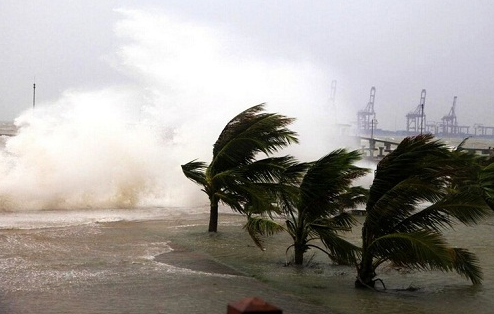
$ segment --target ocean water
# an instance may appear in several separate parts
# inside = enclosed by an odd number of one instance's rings
[[[187,208],[185,213],[179,208],[152,208],[148,209],[124,209],[77,211],[55,211],[4,213],[0,215],[3,223],[0,233],[0,313],[226,313],[227,304],[247,297],[258,296],[271,303],[283,305],[286,313],[321,313],[324,309],[293,295],[282,292],[245,273],[230,268],[199,247],[191,246],[198,234],[216,243],[211,246],[229,252],[236,249],[228,244],[216,246],[222,241],[210,237],[206,231],[206,216],[203,208]],[[237,217],[224,222],[225,227],[235,225]]]
[[[491,313],[494,305],[492,297],[494,293],[494,246],[491,240],[494,229],[494,217],[487,220],[475,227],[456,226],[455,230],[446,232],[448,240],[455,246],[467,248],[478,255],[484,272],[484,285],[474,286],[454,273],[430,272],[411,272],[384,267],[378,271],[378,276],[383,279],[387,288],[386,292],[361,291],[353,288],[356,270],[352,267],[330,265],[322,254],[316,251],[308,252],[307,256],[310,262],[303,270],[292,267],[283,267],[285,260],[285,250],[290,241],[286,236],[279,236],[269,239],[266,243],[267,251],[261,252],[252,247],[247,238],[241,240],[243,246],[238,243],[238,232],[243,222],[241,218],[236,226],[230,228],[231,235],[218,247],[209,248],[209,240],[203,240],[200,231],[192,242],[205,247],[226,263],[251,274],[277,288],[292,293],[312,302],[323,306],[333,313],[464,313],[474,308],[477,313]],[[360,235],[360,226],[357,226],[349,239],[358,243]],[[358,217],[362,223],[364,218]]]
[[[355,268],[332,265],[317,251],[307,253],[309,264],[302,269],[285,265],[286,258],[285,251],[290,242],[286,235],[282,234],[266,239],[266,252],[255,247],[242,227],[245,218],[224,209],[220,217],[219,233],[207,234],[207,207],[190,208],[95,209],[82,211],[68,210],[0,213],[0,313],[205,313],[226,313],[226,304],[247,297],[258,296],[283,309],[285,313],[464,313],[472,309],[479,313],[491,313],[494,305],[494,246],[491,241],[494,228],[494,219],[489,219],[474,227],[459,226],[447,235],[453,244],[470,249],[479,256],[484,272],[484,285],[474,286],[458,275],[436,272],[406,272],[389,268],[379,269],[379,275],[388,287],[385,292],[360,291],[353,288]],[[358,241],[359,235],[357,229],[348,237],[353,241]],[[405,291],[412,286],[414,291]]]

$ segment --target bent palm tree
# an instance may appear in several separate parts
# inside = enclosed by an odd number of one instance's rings
[[[475,255],[464,249],[449,247],[440,230],[452,226],[455,220],[468,225],[475,224],[489,213],[489,207],[486,201],[486,192],[488,187],[492,187],[492,169],[482,168],[475,156],[458,151],[450,151],[444,144],[433,140],[433,135],[420,135],[420,136],[405,138],[394,151],[389,154],[378,164],[366,207],[367,215],[362,230],[362,256],[357,268],[356,287],[375,287],[376,268],[384,262],[390,262],[395,265],[420,270],[455,271],[475,283],[481,283],[482,273]]]
[[[367,190],[361,187],[351,187],[353,180],[365,175],[369,170],[353,165],[360,159],[359,153],[355,151],[349,152],[340,148],[314,162],[306,163],[297,163],[287,168],[280,180],[280,187],[277,191],[280,211],[286,218],[286,228],[272,219],[255,216],[250,217],[246,227],[256,243],[260,246],[259,235],[269,234],[285,229],[293,239],[293,244],[288,247],[287,251],[293,247],[295,252],[295,264],[302,265],[304,261],[304,253],[311,248],[315,248],[324,252],[334,261],[342,263],[354,263],[359,252],[359,248],[341,238],[338,232],[351,230],[354,220],[352,216],[342,210],[349,208],[353,208],[358,204],[364,204],[367,196]],[[324,247],[319,246],[309,243],[316,239],[321,241]]]
[[[272,182],[284,169],[291,162],[292,157],[272,157],[256,160],[258,154],[263,153],[267,156],[292,143],[298,143],[297,134],[286,127],[295,120],[278,114],[264,112],[264,103],[252,107],[240,113],[227,124],[219,136],[213,148],[213,158],[209,165],[203,162],[193,161],[181,166],[186,177],[198,184],[203,186],[203,191],[208,195],[210,203],[210,218],[208,230],[216,233],[218,222],[218,204],[222,202],[236,211],[243,212],[245,204],[249,203],[253,206],[269,206],[270,200],[264,190],[262,184]]]

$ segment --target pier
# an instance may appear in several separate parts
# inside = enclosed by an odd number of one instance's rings
[[[388,140],[379,139],[371,137],[365,137],[357,136],[356,140],[358,144],[361,149],[362,154],[365,159],[378,160],[382,159],[385,155],[393,151],[400,143]]]
[[[11,122],[6,122],[0,121],[0,136],[13,136],[17,134],[17,127]]]
[[[368,160],[372,160],[379,161],[389,153],[393,151],[398,146],[400,141],[395,141],[389,140],[370,137],[355,136],[355,139],[362,153],[363,158]],[[481,147],[477,148],[473,147],[461,147],[460,150],[470,152],[478,155],[485,156],[494,156],[494,147]]]

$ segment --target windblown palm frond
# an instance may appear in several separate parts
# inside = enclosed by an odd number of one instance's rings
[[[244,205],[247,201],[247,200],[244,196],[244,195],[233,192],[226,190],[222,190],[214,194],[214,196],[217,200],[231,208],[234,211],[239,213],[243,213],[244,211]]]
[[[293,143],[298,143],[297,134],[286,127],[295,120],[278,114],[270,113],[264,113],[264,103],[250,108],[242,112],[232,119],[225,127],[213,147],[213,159],[209,167],[214,174],[230,168],[248,164],[252,162],[257,154],[262,152],[267,156]]]
[[[449,249],[445,240],[441,235],[435,232],[426,230],[406,233],[397,233],[385,235],[374,240],[368,249],[373,250],[377,260],[373,263],[375,268],[385,261],[391,261],[394,265],[413,269],[426,270],[451,270],[451,263]]]
[[[361,205],[365,205],[367,201],[368,197],[368,189],[364,188],[361,186],[351,186],[346,192],[342,193],[338,199],[334,203],[335,207],[340,209],[340,213],[342,213],[344,209],[351,209],[356,208]]]
[[[395,232],[405,232],[423,229],[432,229],[437,232],[453,226],[457,221],[467,225],[473,225],[478,223],[490,213],[490,209],[480,194],[480,192],[472,193],[468,191],[462,191],[447,195],[442,199],[403,219],[393,228]]]
[[[267,156],[290,144],[299,142],[296,133],[286,127],[295,120],[278,114],[264,112],[264,104],[251,107],[235,116],[224,128],[213,147],[213,159],[208,166],[201,162],[193,161],[182,166],[183,173],[194,182],[203,186],[203,191],[208,195],[210,203],[210,218],[209,231],[217,232],[218,204],[222,202],[236,211],[246,214],[246,206],[257,211],[264,207],[265,212],[273,209],[272,203],[275,195],[275,185],[286,167],[294,163],[293,157],[288,156],[274,158]],[[258,153],[263,153],[268,157],[263,160],[255,160]]]
[[[293,216],[294,212],[294,208],[296,208],[300,198],[300,185],[307,170],[313,163],[301,162],[302,163],[297,163],[287,168],[280,179],[279,184],[277,195],[277,201],[280,207],[282,213],[287,216]]]
[[[484,198],[491,209],[494,209],[494,162],[493,162],[482,169],[479,174],[479,184],[482,189]]]
[[[449,178],[440,172],[449,164],[445,162],[450,154],[446,146],[436,141],[432,141],[432,135],[423,135],[415,137],[405,138],[394,151],[387,155],[377,166],[373,183],[369,192],[369,199],[366,206],[366,210],[368,215],[366,220],[369,225],[379,225],[383,217],[390,218],[400,215],[402,210],[413,210],[414,206],[423,201],[435,201],[445,193],[444,189]],[[406,205],[404,207],[391,205],[390,202]]]
[[[353,244],[342,238],[339,233],[351,231],[352,227],[356,224],[355,218],[350,214],[346,212],[343,212],[331,218],[322,218],[317,220],[310,224],[310,229],[308,229],[313,237],[321,240],[324,245],[324,248],[318,248],[323,251],[335,262],[348,265],[355,264],[361,252],[361,248]]]
[[[299,215],[307,217],[310,221],[333,214],[339,213],[340,208],[336,207],[342,204],[341,199],[343,197],[347,200],[352,197],[347,193],[352,192],[360,192],[363,190],[351,190],[351,185],[354,180],[365,175],[369,170],[354,165],[360,158],[360,154],[356,151],[347,152],[345,149],[339,149],[334,151],[318,160],[311,165],[304,177],[300,185],[300,200],[298,206]]]
[[[481,284],[483,275],[478,258],[475,255],[464,249],[458,248],[454,248],[450,250],[453,262],[453,267],[456,272],[468,279],[474,284]]]
[[[281,210],[286,216],[286,229],[295,243],[289,247],[295,247],[295,264],[303,264],[303,255],[311,247],[319,249],[336,261],[348,263],[349,259],[355,262],[356,250],[355,246],[341,238],[338,232],[350,231],[355,222],[352,216],[344,212],[344,209],[351,208],[357,204],[363,202],[368,193],[365,188],[352,186],[353,181],[367,173],[368,169],[358,167],[354,165],[360,158],[360,154],[355,151],[347,151],[340,148],[313,162],[296,164],[287,168],[280,181],[281,188],[277,198]],[[320,239],[325,247],[308,244],[309,242],[316,239]]]
[[[385,234],[394,232],[397,225],[421,209],[419,205],[426,203],[433,203],[442,199],[446,194],[446,188],[436,188],[431,182],[425,181],[415,177],[411,177],[403,180],[392,187],[386,192],[382,194],[379,200],[375,203],[373,207],[366,207],[367,212],[366,225],[373,230],[375,236],[379,236]],[[371,190],[377,185],[372,184]]]
[[[439,234],[435,232],[425,230],[411,233],[404,233],[390,234],[379,238],[374,241],[372,245],[375,250],[378,257],[374,263],[374,267],[387,260],[391,262],[396,266],[419,270],[437,270],[446,272],[455,271],[466,278],[470,280],[475,284],[481,283],[482,279],[482,272],[478,260],[475,255],[463,249],[455,248],[450,248],[443,237]]]
[[[337,231],[350,231],[352,227],[356,224],[356,220],[353,215],[347,212],[343,212],[329,218],[324,217],[317,219],[312,222],[313,225],[319,225],[326,226],[331,229]]]
[[[255,161],[250,164],[246,165],[222,172],[212,178],[212,184],[223,187],[222,193],[218,193],[221,202],[227,203],[223,201],[222,195],[229,195],[233,194],[239,197],[239,203],[243,206],[230,206],[236,211],[245,214],[250,213],[261,214],[280,213],[279,207],[274,205],[275,197],[279,190],[279,181],[286,168],[296,163],[294,157],[290,156],[285,156],[281,157],[270,157]]]
[[[361,248],[344,239],[333,229],[323,225],[312,225],[312,228],[318,233],[318,238],[322,241],[324,245],[324,249],[320,248],[322,250],[329,256],[331,260],[339,264],[352,265],[356,263],[359,258],[361,254]]]
[[[270,157],[254,161],[247,165],[237,167],[238,171],[242,173],[242,177],[252,182],[273,182],[277,184],[280,180],[282,176],[285,176],[286,169],[291,167],[297,163],[296,159],[292,156],[288,155],[287,156],[277,157]]]
[[[494,171],[482,165],[483,161],[474,155],[458,150],[449,150],[443,143],[433,140],[433,135],[421,135],[413,137],[405,138],[394,151],[388,155],[378,164],[366,207],[367,215],[362,232],[363,248],[362,259],[358,266],[358,274],[357,287],[373,287],[376,267],[388,260],[395,265],[421,270],[434,269],[445,271],[455,271],[476,283],[481,281],[481,273],[474,255],[463,249],[452,249],[443,238],[441,232],[458,222],[468,225],[476,224],[490,213],[488,202],[489,188],[494,188]]]
[[[184,174],[187,178],[201,185],[206,185],[207,183],[206,184],[205,170],[207,166],[204,162],[199,162],[195,160],[181,166]]]
[[[245,224],[243,228],[248,231],[250,236],[256,245],[260,248],[264,250],[263,242],[261,237],[272,235],[276,233],[284,231],[285,229],[282,225],[276,222],[271,219],[267,219],[263,217],[253,216],[248,215],[248,220],[246,224]]]

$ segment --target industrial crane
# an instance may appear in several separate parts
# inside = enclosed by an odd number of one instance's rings
[[[370,98],[368,103],[364,110],[358,111],[357,124],[357,128],[359,133],[367,133],[372,132],[375,127],[377,122],[375,119],[374,103],[376,90],[373,86],[370,91]]]
[[[462,135],[469,134],[469,126],[464,126],[458,125],[458,123],[455,111],[456,106],[457,96],[454,96],[453,104],[448,114],[442,117],[442,134],[445,135]]]
[[[455,112],[456,103],[457,99],[457,96],[454,96],[453,104],[448,114],[442,117],[442,133],[445,134],[454,134],[458,133],[457,126],[458,128],[457,118]]]
[[[418,133],[422,134],[424,130],[426,117],[424,111],[426,95],[426,91],[424,88],[421,93],[420,103],[414,111],[410,112],[406,115],[407,121],[407,133]]]

